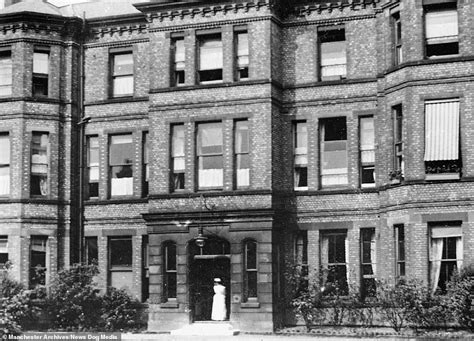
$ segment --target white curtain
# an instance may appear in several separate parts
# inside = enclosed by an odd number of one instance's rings
[[[446,10],[444,11],[435,11],[426,13],[425,21],[426,27],[426,38],[428,39],[458,36],[458,18],[456,10]]]
[[[9,167],[6,167],[5,171],[2,167],[2,172],[8,172],[8,174],[4,174],[0,175],[0,195],[6,195],[10,194],[10,177],[9,173],[10,169]]]
[[[180,39],[175,41],[175,57],[174,55],[175,61],[175,69],[178,70],[184,70],[185,66],[185,50],[184,39]]]
[[[443,249],[443,238],[431,238],[431,276],[432,290],[433,294],[437,289],[440,275],[441,265],[441,260]]]
[[[240,67],[244,67],[249,65],[249,51],[248,34],[246,33],[239,33],[237,37],[238,40],[237,45],[238,43],[237,50],[237,54],[238,66]]]
[[[112,178],[111,181],[111,195],[114,196],[133,195],[133,178]]]
[[[376,235],[375,230],[374,232],[371,236],[371,254],[370,252],[371,259],[371,263],[374,276],[375,274],[376,276],[377,264],[376,245]]]
[[[49,54],[47,53],[36,52],[34,53],[33,62],[33,73],[48,74],[49,72]]]
[[[327,236],[321,235],[321,239],[320,246],[321,247],[320,251],[320,255],[321,267],[323,271],[322,276],[323,274],[323,283],[326,282],[327,278],[328,261],[329,242],[329,238]]]
[[[461,237],[458,237],[456,240],[456,252],[457,266],[457,270],[460,271],[462,267],[463,263],[463,241]]]
[[[200,50],[200,70],[207,70],[222,69],[223,65],[223,61],[222,40],[219,38],[215,38],[213,39],[209,39],[201,41]]]
[[[208,187],[208,188],[217,187],[222,187],[223,185],[223,169],[199,169],[198,174],[199,188],[203,188]]]
[[[249,169],[237,169],[237,184],[240,188],[241,185],[242,187],[249,186]]]
[[[116,77],[114,80],[114,86],[113,91],[114,95],[124,95],[133,94],[134,83],[134,79],[133,76],[122,76],[120,77]]]

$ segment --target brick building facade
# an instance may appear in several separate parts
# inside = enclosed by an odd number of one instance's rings
[[[46,2],[27,0],[0,9],[0,207],[0,263],[11,260],[13,276],[26,285],[48,284],[57,270],[77,261],[98,262],[102,290],[111,285],[125,289],[149,306],[149,330],[170,330],[210,317],[213,277],[221,277],[226,287],[228,320],[243,331],[268,330],[285,323],[285,298],[289,289],[286,272],[298,263],[329,287],[337,284],[342,291],[355,284],[366,295],[370,295],[374,279],[419,278],[440,291],[454,269],[474,262],[474,205],[474,153],[473,92],[474,47],[472,43],[474,5],[467,0],[242,1],[152,1],[131,5],[127,2],[91,2],[58,8]]]

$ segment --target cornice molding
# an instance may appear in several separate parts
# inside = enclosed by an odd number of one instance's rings
[[[219,28],[225,25],[238,25],[245,24],[250,22],[254,22],[271,20],[281,24],[276,18],[270,15],[265,16],[256,17],[248,18],[244,18],[229,20],[222,20],[213,22],[199,23],[191,23],[178,26],[168,27],[158,27],[150,28],[149,31],[150,33],[159,32],[170,32],[187,30],[192,29],[200,29]]]
[[[0,46],[6,46],[11,45],[17,43],[28,43],[51,46],[52,45],[57,45],[65,47],[72,47],[70,46],[78,47],[81,45],[80,44],[76,42],[68,40],[69,41],[63,40],[54,40],[38,38],[39,39],[33,38],[16,38],[12,39],[3,40],[0,42]]]
[[[381,0],[353,0],[348,3],[344,3],[340,1],[332,3],[326,2],[328,3],[323,2],[321,3],[313,4],[302,6],[296,6],[296,15],[299,17],[304,17],[308,16],[314,12],[318,14],[325,13],[331,13],[337,11],[342,13],[345,8],[350,8],[350,10],[358,10],[365,9],[371,7],[377,10],[377,5]]]
[[[97,37],[103,37],[106,35],[112,36],[116,34],[120,36],[126,33],[130,34],[134,32],[142,33],[144,32],[148,32],[149,25],[145,24],[128,24],[130,25],[112,26],[104,26],[97,28],[91,28],[91,33]]]
[[[86,43],[84,46],[85,49],[97,48],[106,47],[116,47],[129,46],[133,44],[146,43],[147,43],[151,40],[147,37],[148,38],[140,38],[127,40],[110,42],[106,42]]]
[[[178,19],[182,20],[189,17],[192,19],[197,16],[206,17],[211,17],[221,13],[226,14],[230,12],[235,14],[238,13],[246,13],[253,9],[257,11],[261,10],[263,8],[271,9],[271,0],[265,0],[261,1],[238,2],[230,4],[218,5],[220,4],[213,5],[207,4],[190,8],[190,7],[178,9],[174,6],[163,6],[161,11],[159,7],[155,12],[147,13],[147,21],[151,22],[156,19],[162,22],[167,19],[171,21]]]
[[[371,19],[376,18],[377,14],[375,13],[371,14],[357,15],[343,17],[333,18],[327,18],[318,20],[304,21],[298,21],[288,22],[284,23],[284,27],[295,27],[315,25],[328,25],[337,23],[354,21],[359,20]]]

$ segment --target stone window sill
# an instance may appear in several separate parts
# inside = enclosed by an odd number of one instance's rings
[[[172,309],[179,308],[179,303],[175,301],[167,301],[169,302],[162,303],[160,306],[161,308],[168,309]]]
[[[260,308],[260,303],[256,301],[249,301],[247,302],[242,302],[241,304],[241,308],[249,308],[253,309]]]

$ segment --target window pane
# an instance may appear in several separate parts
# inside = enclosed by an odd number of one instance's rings
[[[0,165],[9,165],[10,163],[10,139],[8,134],[0,134]]]
[[[114,76],[127,75],[133,74],[133,55],[132,53],[128,53],[126,54],[122,54],[114,55]]]
[[[47,195],[49,192],[48,173],[49,169],[49,133],[33,132],[32,136],[31,157],[31,170],[30,193],[33,195]]]
[[[249,138],[248,121],[246,120],[244,121],[237,121],[235,124],[235,153],[248,153],[249,151]]]
[[[213,154],[222,154],[223,146],[222,123],[207,123],[205,124],[199,124],[198,129],[198,155]]]
[[[246,244],[246,269],[249,270],[256,270],[257,268],[257,246],[256,242],[250,241],[249,240]]]
[[[119,135],[111,136],[110,143],[110,165],[117,165],[132,164],[133,162],[134,149],[133,146],[132,134],[128,134],[126,135]]]
[[[180,69],[184,68],[185,58],[185,50],[184,39],[177,39],[174,41],[175,53],[174,58],[176,65],[176,69]]]
[[[251,272],[247,272],[247,296],[248,298],[252,297],[253,298],[258,297],[257,292],[257,272],[255,271],[249,271]]]
[[[183,157],[185,154],[185,142],[184,129],[184,125],[176,125],[172,126],[172,157]]]
[[[128,266],[126,267],[132,266],[133,253],[132,250],[132,238],[122,238],[120,239],[110,239],[109,242],[110,262],[110,266]]]
[[[249,47],[248,34],[247,32],[237,33],[237,53],[238,57],[247,56],[248,59],[249,51]]]
[[[48,53],[40,52],[35,52],[33,58],[33,73],[49,74],[49,55]]]
[[[200,70],[207,70],[222,69],[223,64],[222,41],[220,36],[213,38],[205,38],[200,41]]]
[[[457,10],[445,10],[443,11],[437,11],[427,12],[425,17],[426,27],[426,39],[449,37],[458,35],[458,23]]]
[[[174,271],[177,269],[176,266],[176,245],[174,244],[169,244],[165,246],[166,260],[166,271]]]
[[[113,85],[113,94],[116,96],[133,94],[134,83],[134,79],[133,76],[122,76],[114,78]]]
[[[8,53],[4,53],[0,55],[0,96],[7,96],[12,94],[12,64],[11,55],[9,51]]]
[[[91,264],[96,264],[98,261],[98,252],[97,237],[87,237],[85,238],[86,254],[86,263],[90,265]]]

